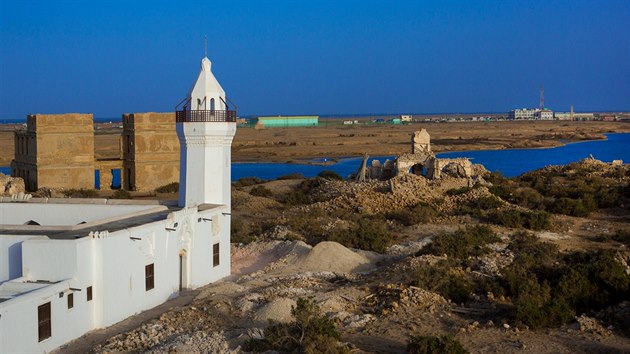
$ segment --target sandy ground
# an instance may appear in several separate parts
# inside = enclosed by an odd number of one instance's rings
[[[232,151],[233,161],[267,161],[282,162],[324,157],[360,156],[366,153],[373,156],[393,155],[409,152],[411,133],[425,127],[432,136],[432,149],[437,152],[443,151],[543,147],[558,146],[564,142],[597,139],[603,138],[603,133],[612,132],[630,132],[630,122],[577,122],[527,121],[525,122],[463,122],[441,123],[417,123],[406,125],[340,125],[305,128],[285,128],[257,130],[250,128],[239,128],[233,141]],[[95,154],[97,158],[118,156],[120,129],[117,124],[98,124],[95,139]],[[0,125],[0,166],[8,166],[14,155],[13,132],[22,125]]]

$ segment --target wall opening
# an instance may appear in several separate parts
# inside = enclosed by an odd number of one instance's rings
[[[121,170],[119,169],[113,169],[111,170],[112,176],[112,180],[111,189],[119,189],[122,187],[121,178]]]
[[[42,305],[38,306],[38,341],[40,342],[46,339],[51,337],[51,303],[49,302]]]
[[[188,272],[187,265],[188,261],[187,257],[187,253],[185,250],[181,250],[179,254],[179,291],[181,291],[186,288],[188,287]]]
[[[94,187],[96,190],[100,190],[100,169],[99,171],[98,169],[94,171]]]

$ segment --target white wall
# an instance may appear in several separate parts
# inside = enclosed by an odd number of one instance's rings
[[[229,215],[227,205],[198,212],[195,208],[188,208],[171,213],[167,219],[111,233],[104,232],[74,240],[29,239],[22,242],[24,278],[30,280],[47,280],[60,282],[0,303],[0,353],[21,352],[47,352],[94,329],[110,326],[128,317],[161,304],[177,293],[179,289],[179,255],[181,251],[186,252],[188,279],[186,287],[195,288],[227,276],[230,272]],[[41,342],[37,342],[37,307],[49,301],[52,308],[52,337]],[[154,263],[155,287],[151,290],[145,291],[145,265]],[[220,241],[220,265],[213,268],[213,254],[212,245]],[[70,288],[81,289],[74,292],[74,309],[67,309],[67,294]],[[93,301],[87,302],[87,286],[93,286]],[[170,232],[167,227],[176,229]]]
[[[22,242],[26,240],[37,236],[25,235],[0,235],[0,284],[5,281],[17,278],[22,276]]]
[[[132,213],[151,210],[156,208],[156,205],[108,205],[86,204],[59,204],[37,203],[0,203],[0,225],[23,225],[31,220],[38,222],[40,225],[53,226],[69,226],[76,225],[82,222],[89,222],[114,217],[125,217]]]

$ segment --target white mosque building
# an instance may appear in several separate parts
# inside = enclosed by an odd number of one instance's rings
[[[210,60],[203,58],[199,76],[184,104],[183,110],[176,112],[177,132],[181,145],[179,202],[170,204],[153,201],[34,198],[27,200],[4,198],[0,201],[0,353],[41,353],[51,351],[91,330],[110,326],[128,317],[156,306],[176,296],[183,289],[193,289],[218,280],[230,274],[231,144],[236,128],[236,111],[230,110],[225,93],[212,73]]]

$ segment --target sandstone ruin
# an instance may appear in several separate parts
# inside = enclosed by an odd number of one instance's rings
[[[452,159],[444,158],[437,158],[431,150],[430,139],[429,133],[424,129],[414,132],[411,137],[411,153],[406,153],[399,156],[393,161],[387,160],[382,164],[377,160],[371,161],[371,166],[367,167],[367,156],[365,156],[361,166],[358,170],[356,179],[360,181],[366,178],[385,180],[397,176],[408,174],[420,175],[432,180],[439,179],[445,174],[455,177],[466,178],[472,178],[474,174],[473,165],[469,159],[465,158],[456,158]]]

